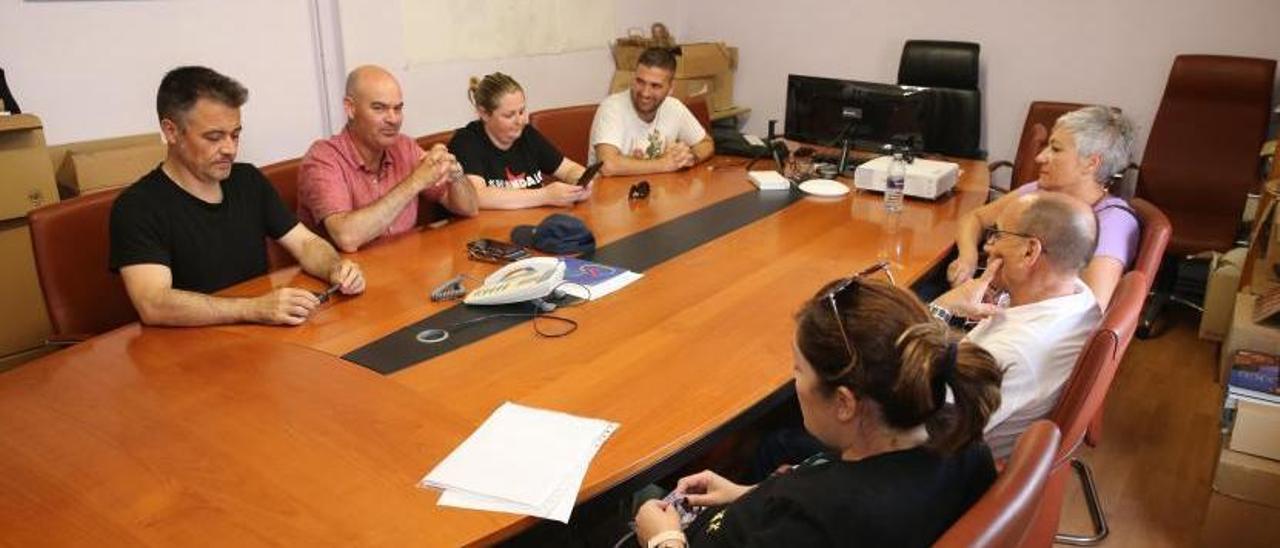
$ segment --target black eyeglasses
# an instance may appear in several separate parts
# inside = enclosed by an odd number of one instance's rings
[[[650,193],[650,183],[646,180],[642,180],[631,186],[629,190],[628,197],[630,199],[643,199],[648,197]]]
[[[1039,240],[1036,236],[1030,234],[1019,232],[996,229],[993,228],[988,231],[986,238],[986,243],[993,243],[1001,238],[1005,236],[1011,236]]]
[[[1034,235],[1020,232],[1011,231],[992,228],[987,233],[985,241],[987,245],[993,245],[1001,238],[1007,236],[1019,237],[1029,240],[1033,240],[1039,243],[1042,252],[1047,254],[1048,250],[1046,249],[1042,240],[1038,237]]]
[[[893,277],[888,261],[881,261],[856,273],[852,276],[839,282],[828,291],[823,297],[829,304],[840,329],[840,337],[850,358],[850,366],[857,361],[856,355],[852,347],[849,343],[849,338],[837,301],[838,297],[857,288],[857,281],[883,271],[890,283],[896,286],[896,282]]]

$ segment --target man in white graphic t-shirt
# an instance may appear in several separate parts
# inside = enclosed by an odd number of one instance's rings
[[[714,154],[714,145],[711,138],[689,109],[677,99],[670,96],[677,60],[666,48],[649,48],[641,54],[630,90],[612,94],[599,105],[591,128],[588,164],[603,161],[602,175],[632,175],[671,172],[691,166],[706,160]]]

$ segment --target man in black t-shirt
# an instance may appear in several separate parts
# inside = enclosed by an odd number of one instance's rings
[[[120,195],[113,206],[110,223],[111,243],[110,268],[121,273],[127,291],[143,322],[156,325],[201,325],[242,322],[298,324],[303,322],[321,301],[316,294],[299,288],[283,287],[254,298],[226,298],[207,295],[267,272],[265,237],[270,237],[286,248],[309,274],[328,281],[345,294],[359,294],[366,285],[358,265],[339,256],[332,246],[297,222],[265,177],[252,165],[234,163],[241,130],[240,111],[248,92],[237,82],[205,67],[183,67],[170,71],[162,81],[157,96],[157,108],[168,151],[164,162]]]

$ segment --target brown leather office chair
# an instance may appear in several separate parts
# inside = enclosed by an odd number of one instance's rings
[[[709,136],[712,130],[711,129],[710,109],[705,95],[697,95],[689,98],[686,105],[708,134]]]
[[[262,172],[276,190],[287,209],[296,215],[298,210],[298,179],[302,158],[294,158],[269,165],[261,168]],[[267,237],[268,261],[268,269],[273,270],[296,264],[296,259],[286,250],[275,241]]]
[[[50,343],[74,343],[134,321],[139,318],[126,292],[121,277],[109,271],[110,234],[109,223],[112,204],[124,188],[117,188],[86,194],[30,211],[27,215],[38,277],[53,331]]]
[[[1209,55],[1181,55],[1174,59],[1162,100],[1151,127],[1138,177],[1137,195],[1153,203],[1168,215],[1175,227],[1168,250],[1171,254],[1182,255],[1209,250],[1225,251],[1232,247],[1245,204],[1247,193],[1259,183],[1257,154],[1265,138],[1269,120],[1276,65],[1275,60]]]
[[[1035,158],[1046,145],[1056,120],[1065,113],[1082,108],[1087,105],[1066,102],[1034,101],[1029,107],[1013,162],[1004,160],[991,162],[988,167],[992,175],[1001,168],[1010,168],[1010,191],[1037,179],[1039,170]]]
[[[530,124],[540,132],[567,157],[580,164],[586,165],[587,161],[591,127],[598,105],[592,104],[548,109],[535,112],[530,115]]]
[[[442,144],[447,146],[455,133],[454,129],[421,136],[416,139],[417,144],[423,149],[428,151],[436,144]]]
[[[1153,281],[1159,270],[1160,265],[1169,242],[1173,229],[1170,219],[1156,206],[1150,202],[1141,198],[1134,198],[1129,201],[1129,205],[1133,208],[1139,220],[1142,232],[1138,252],[1132,270],[1143,272],[1148,278],[1149,283]]]
[[[1020,437],[1011,455],[994,483],[981,498],[933,544],[940,548],[1014,548],[1022,545],[1042,496],[1045,484],[1059,446],[1060,434],[1056,425],[1046,419],[1032,424]]]
[[[1173,61],[1162,100],[1151,127],[1137,181],[1136,195],[1151,202],[1166,214],[1174,226],[1162,272],[1157,281],[1157,297],[1152,299],[1143,315],[1139,336],[1153,336],[1162,307],[1170,301],[1187,302],[1174,296],[1179,259],[1206,250],[1225,251],[1233,247],[1248,193],[1259,183],[1258,152],[1267,132],[1276,67],[1275,60],[1211,55],[1179,55]]]
[[[1137,215],[1142,230],[1137,257],[1132,270],[1143,273],[1146,284],[1142,289],[1143,294],[1149,294],[1151,287],[1162,261],[1172,229],[1171,224],[1167,216],[1151,203],[1139,198],[1133,198],[1129,203]],[[1085,443],[1091,447],[1096,447],[1101,441],[1103,422],[1103,408],[1101,407],[1086,432]],[[1122,355],[1131,340],[1123,341],[1118,353]]]
[[[1053,542],[1080,545],[1096,544],[1106,537],[1109,531],[1091,471],[1084,461],[1074,457],[1075,450],[1085,441],[1086,431],[1101,408],[1123,354],[1134,333],[1146,294],[1147,281],[1143,272],[1131,271],[1123,276],[1100,324],[1081,351],[1071,376],[1058,401],[1048,417],[1060,428],[1062,438],[1044,494],[1026,543],[1031,546],[1047,546]],[[1066,481],[1072,470],[1079,476],[1095,531],[1089,536],[1056,534],[1058,526]]]

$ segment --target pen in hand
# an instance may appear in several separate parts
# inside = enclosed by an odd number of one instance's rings
[[[336,293],[339,289],[341,284],[335,283],[322,292],[316,292],[314,293],[320,303],[323,303],[330,299],[331,296]]]

